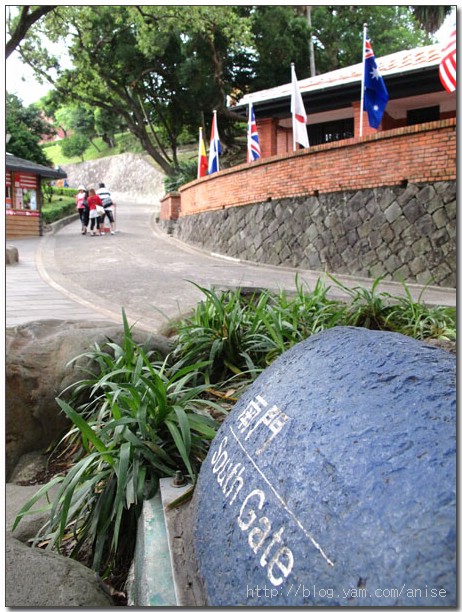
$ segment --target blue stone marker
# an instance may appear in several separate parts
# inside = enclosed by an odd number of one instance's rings
[[[456,606],[456,356],[399,334],[344,327],[319,333],[289,350],[261,374],[236,405],[220,429],[200,473],[193,500],[195,555],[209,606]]]

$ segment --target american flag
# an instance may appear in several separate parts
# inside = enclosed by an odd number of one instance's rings
[[[249,106],[248,132],[247,135],[247,161],[250,162],[257,160],[261,157],[261,153],[258,134],[255,117],[254,111],[252,103],[250,103]]]
[[[441,83],[447,92],[451,93],[456,90],[456,29],[454,29],[447,43],[442,52],[442,56],[439,68],[439,75]]]

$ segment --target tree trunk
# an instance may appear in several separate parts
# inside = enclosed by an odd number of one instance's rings
[[[310,69],[310,76],[313,77],[316,75],[315,59],[314,52],[314,48],[312,30],[311,9],[313,8],[310,6],[306,6],[306,14],[309,30],[309,47]]]
[[[95,148],[99,153],[101,151],[93,140],[93,139],[90,138],[91,145],[92,144]]]

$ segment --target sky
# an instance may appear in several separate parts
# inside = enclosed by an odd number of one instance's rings
[[[9,93],[15,93],[18,97],[22,99],[24,105],[27,106],[37,101],[42,97],[51,89],[48,83],[41,85],[35,80],[33,72],[31,68],[21,62],[17,53],[13,53],[6,62],[6,75],[7,89]]]
[[[52,87],[47,83],[42,85],[37,82],[31,68],[22,63],[17,52],[15,52],[5,61],[5,82],[8,83],[7,89],[9,93],[14,93],[22,100],[24,105],[27,106],[37,101],[47,93]],[[437,34],[437,42],[443,43],[448,39],[454,24],[454,16],[449,16],[442,27]]]

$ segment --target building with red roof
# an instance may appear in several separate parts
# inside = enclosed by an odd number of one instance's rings
[[[389,99],[379,131],[456,117],[456,93],[449,93],[444,89],[439,77],[439,65],[441,60],[443,45],[436,44],[398,52],[376,59],[377,65],[387,87]],[[361,97],[361,86],[363,67],[362,63],[297,81],[306,111],[310,146],[359,136]],[[263,158],[292,150],[292,124],[290,108],[291,92],[291,82],[287,84],[243,96],[232,110],[245,114],[249,103],[253,103]],[[363,136],[378,131],[369,127],[365,118]]]

